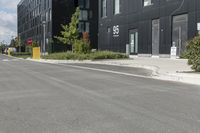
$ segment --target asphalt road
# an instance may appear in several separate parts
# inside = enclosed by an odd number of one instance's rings
[[[73,65],[74,67],[74,65],[78,67],[80,66],[80,67],[85,69],[90,68],[97,70],[97,71],[106,70],[109,72],[118,72],[119,75],[120,71],[122,73],[126,73],[131,75],[142,76],[147,77],[151,77],[151,76],[153,72],[150,70],[144,69],[142,68],[130,67],[121,66],[109,65],[95,64],[91,63],[93,64],[87,63],[78,63],[74,64],[68,64],[67,66]],[[62,64],[65,65],[67,64]]]
[[[196,86],[174,82],[162,81],[146,78],[130,76],[114,73],[79,68],[72,65],[64,65],[44,64],[10,58],[0,55],[0,133],[200,133],[200,86]],[[119,67],[117,70],[120,71]]]

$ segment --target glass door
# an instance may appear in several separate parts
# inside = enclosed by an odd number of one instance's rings
[[[129,37],[130,51],[131,54],[137,54],[138,52],[138,31],[135,29],[131,29],[133,30],[129,30]]]
[[[176,44],[175,45],[177,48],[177,55],[180,56],[183,51],[184,51],[186,46],[186,42],[188,38],[188,16],[187,14],[183,14],[183,15],[174,16],[173,19],[173,27],[172,31],[173,29],[172,40],[172,44]]]

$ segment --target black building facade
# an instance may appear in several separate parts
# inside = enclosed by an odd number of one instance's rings
[[[99,49],[104,50],[109,50],[121,52],[126,52],[126,44],[129,44],[129,49],[131,54],[151,55],[160,56],[168,56],[170,53],[171,46],[175,45],[177,48],[177,54],[180,55],[184,50],[186,45],[186,41],[192,38],[198,34],[198,30],[200,30],[200,11],[200,0],[99,0],[99,34],[98,45]]]
[[[89,32],[92,46],[93,48],[97,48],[98,38],[97,40],[98,22],[98,3],[93,0],[21,0],[19,4],[18,5],[18,35],[20,38],[22,43],[26,44],[27,40],[31,39],[39,43],[42,48],[44,41],[44,30],[45,32],[45,40],[46,38],[45,51],[53,52],[64,51],[68,48],[66,46],[61,44],[54,39],[54,36],[58,36],[60,34],[61,28],[61,24],[67,24],[71,21],[71,17],[77,7],[79,6],[81,10],[79,29],[80,33],[85,32]],[[45,20],[45,29],[42,22],[44,22]]]

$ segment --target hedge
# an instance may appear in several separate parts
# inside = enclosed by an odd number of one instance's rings
[[[128,58],[128,56],[124,54],[120,53],[113,52],[107,51],[99,51],[95,52],[86,54],[76,53],[71,52],[57,53],[50,54],[46,56],[42,56],[43,59],[47,59],[60,60],[90,60],[105,59],[123,59]]]

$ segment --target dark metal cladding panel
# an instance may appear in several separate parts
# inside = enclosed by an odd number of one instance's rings
[[[173,16],[184,14],[188,14],[188,39],[190,39],[197,34],[197,22],[200,22],[200,5],[200,0],[184,0],[184,3],[182,4],[183,0],[152,0],[153,5],[145,7],[143,7],[142,0],[121,0],[121,13],[117,15],[113,15],[113,0],[107,0],[107,17],[101,18],[100,10],[99,13],[99,45],[98,43],[99,49],[106,49],[116,51],[120,51],[125,52],[125,48],[127,43],[129,43],[129,29],[138,29],[139,38],[138,42],[139,42],[138,50],[140,54],[152,54],[152,20],[156,19],[160,19],[160,35],[159,54],[170,54],[170,49],[172,45],[172,20]],[[113,26],[117,26],[115,25],[119,25],[120,34],[118,38],[113,37],[112,30]],[[111,29],[111,35],[107,37],[107,29],[109,26]],[[101,5],[99,0],[99,10]]]
[[[41,3],[33,3],[37,1],[36,0],[32,1],[28,0],[22,0],[18,5],[18,36],[19,34],[22,40],[25,44],[27,39],[31,38],[35,41],[38,41],[41,45],[42,43],[43,37],[43,33],[42,22],[45,17],[47,12],[51,13],[52,19],[47,22],[48,30],[49,28],[47,35],[48,38],[53,40],[52,48],[53,52],[65,51],[70,48],[65,45],[63,45],[55,39],[54,38],[54,37],[59,35],[61,30],[62,30],[61,25],[62,24],[68,24],[70,23],[72,14],[74,13],[76,8],[79,4],[78,0],[41,0]],[[92,48],[97,48],[98,38],[98,1],[96,0],[90,0],[90,5],[88,9],[88,18],[89,18],[88,22],[90,23],[89,27],[90,37]],[[31,16],[37,7],[40,9],[39,12],[36,17]]]

